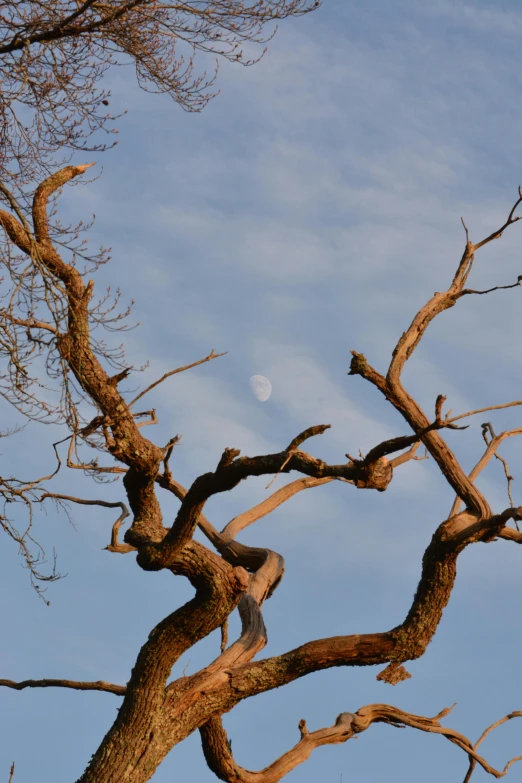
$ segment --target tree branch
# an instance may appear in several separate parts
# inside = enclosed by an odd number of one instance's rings
[[[121,502],[111,502],[100,500],[88,500],[79,498],[72,496],[55,493],[45,493],[40,499],[41,502],[49,498],[56,500],[71,502],[82,505],[94,505],[107,508],[121,508],[121,513],[114,523],[112,529],[111,543],[105,549],[112,552],[123,553],[127,553],[131,551],[135,551],[135,548],[129,545],[119,543],[118,536],[120,528],[124,521],[129,515],[129,511],[125,503]]]
[[[385,490],[392,478],[392,469],[386,459],[382,458],[369,465],[359,464],[329,465],[299,450],[291,451],[286,450],[277,454],[238,458],[239,451],[234,449],[225,449],[216,470],[198,477],[184,497],[174,523],[160,543],[143,545],[138,558],[139,565],[146,570],[157,570],[168,567],[170,559],[174,557],[192,537],[200,515],[207,500],[213,495],[233,489],[242,480],[248,477],[295,470],[315,478],[342,478],[354,481],[359,488]],[[318,425],[307,430],[295,439],[291,445],[300,438],[309,437],[325,430],[327,425]],[[126,541],[133,544],[127,532]]]
[[[517,277],[517,282],[507,285],[495,286],[491,288],[485,290],[463,289],[461,295],[483,295],[499,290],[507,290],[512,289],[518,287],[522,284],[522,276]]]
[[[459,732],[440,725],[440,720],[448,715],[452,708],[446,708],[433,718],[415,715],[386,704],[372,704],[361,708],[355,713],[346,712],[340,714],[332,727],[309,732],[303,719],[299,724],[301,739],[297,745],[260,772],[251,772],[238,765],[232,754],[230,742],[225,731],[220,717],[214,716],[200,728],[203,751],[208,765],[218,778],[229,783],[277,783],[289,772],[308,758],[314,749],[322,745],[343,743],[366,730],[374,723],[386,723],[394,727],[408,727],[428,733],[439,734],[466,752],[470,759],[470,769],[464,783],[468,783],[472,772],[477,763],[488,773],[497,778],[503,777],[511,766],[522,757],[518,756],[509,761],[501,772],[496,769],[477,753],[477,749],[487,734],[510,719],[522,716],[522,712],[514,712],[487,728],[477,743],[473,745],[468,738]]]
[[[495,722],[485,729],[477,742],[473,745],[473,750],[476,751],[486,737],[495,729],[512,719],[518,717],[522,717],[522,711],[516,711],[507,715],[501,719]],[[470,759],[470,765],[467,773],[464,779],[463,783],[469,783],[470,780],[477,763],[478,759],[472,756]],[[498,775],[498,777],[504,776],[509,769],[516,761],[521,760],[521,755],[510,760],[506,765],[501,775]]]
[[[509,214],[507,219],[501,227],[497,230],[478,243],[472,246],[472,252],[474,253],[479,249],[492,241],[500,238],[507,227],[518,221],[520,217],[514,215],[518,207],[522,202],[522,192],[520,186],[518,190],[519,197],[514,204]]]
[[[240,637],[229,647],[221,650],[221,655],[205,669],[207,673],[222,671],[230,666],[250,660],[265,646],[267,639],[266,630],[261,611],[261,606],[265,599],[269,597],[281,580],[284,572],[284,559],[276,553],[266,548],[250,547],[235,541],[229,536],[218,532],[205,516],[201,512],[198,519],[199,527],[226,561],[233,565],[240,565],[252,572],[246,589],[239,603],[238,608],[242,625]],[[157,479],[159,484],[173,493],[178,499],[183,500],[188,492],[170,476],[163,475]]]
[[[390,386],[387,379],[372,368],[362,354],[352,351],[352,358],[349,375],[359,375],[369,381],[378,388],[388,401],[397,409],[412,428],[415,433],[423,433],[421,439],[427,449],[438,465],[446,479],[458,496],[463,498],[471,510],[484,518],[491,516],[491,510],[485,498],[467,477],[457,459],[438,432],[430,428],[430,422],[418,404],[402,387],[399,380],[395,379]]]
[[[512,208],[506,222],[497,230],[476,245],[470,242],[466,225],[466,247],[450,287],[442,293],[436,292],[430,300],[420,309],[397,343],[385,378],[370,367],[363,355],[352,351],[353,358],[351,363],[350,374],[358,374],[375,385],[403,416],[412,428],[415,434],[422,434],[422,441],[459,497],[463,499],[472,511],[482,518],[487,518],[492,512],[486,500],[465,474],[454,454],[436,431],[426,431],[429,426],[427,418],[418,404],[404,389],[401,382],[402,369],[422,338],[432,320],[442,312],[454,306],[458,300],[464,293],[464,286],[471,271],[475,252],[489,242],[500,237],[505,229],[520,218],[514,216],[515,211],[522,201],[522,192],[519,188],[519,197]]]
[[[288,500],[302,490],[316,487],[334,481],[336,477],[312,478],[307,477],[299,479],[289,483],[282,487],[260,503],[232,519],[225,527],[222,531],[222,536],[226,539],[234,539],[240,531],[272,512],[276,508]]]
[[[453,423],[467,417],[472,416],[477,414],[494,410],[498,410],[516,406],[522,405],[522,400],[517,400],[511,402],[497,405],[489,406],[482,408],[466,412],[457,416],[452,417],[447,420],[451,423]]]
[[[123,696],[126,691],[126,687],[106,682],[101,680],[93,682],[86,682],[61,679],[54,679],[28,680],[17,682],[7,679],[0,679],[0,687],[6,687],[18,690],[22,690],[26,688],[36,688],[59,687],[77,690],[101,691]]]
[[[522,434],[522,428],[501,432],[498,436],[493,437],[487,446],[486,450],[475,466],[469,474],[469,481],[474,482],[496,453],[500,445],[506,438]],[[461,498],[457,496],[449,513],[449,518],[457,514],[462,504]]]
[[[326,638],[308,642],[297,648],[284,654],[238,666],[229,673],[230,680],[222,686],[223,709],[229,709],[243,699],[284,685],[312,672],[338,666],[363,666],[384,663],[398,664],[421,657],[436,631],[444,609],[450,598],[456,576],[456,563],[459,554],[472,543],[491,541],[503,531],[508,520],[521,518],[522,508],[509,508],[500,514],[492,516],[487,520],[481,520],[468,512],[463,512],[442,523],[435,533],[424,555],[421,577],[410,609],[403,623],[388,632],[359,634]]]
[[[224,356],[227,352],[216,354],[213,348],[209,355],[202,359],[185,366],[175,369],[164,374],[162,377],[151,384],[144,390],[137,395],[128,405],[130,408],[140,399],[147,394],[147,393],[173,375],[180,373],[220,357]]]
[[[221,718],[216,716],[212,718],[200,728],[200,733],[204,755],[209,767],[219,779],[231,783],[277,783],[293,769],[305,761],[311,754],[314,749],[323,745],[342,743],[353,737],[352,721],[353,717],[350,713],[341,713],[333,726],[308,733],[305,721],[300,721],[299,726],[301,738],[297,745],[260,772],[251,772],[238,765],[231,752],[231,744],[224,729]]]

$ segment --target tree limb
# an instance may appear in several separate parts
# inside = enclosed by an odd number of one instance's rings
[[[503,777],[511,766],[522,757],[518,756],[509,761],[501,772],[496,769],[477,753],[477,749],[487,734],[510,719],[522,716],[522,712],[514,712],[487,728],[475,746],[462,733],[440,725],[440,720],[448,714],[452,708],[446,708],[433,718],[415,715],[386,704],[372,704],[361,708],[355,713],[346,712],[340,714],[332,727],[309,732],[305,721],[301,720],[299,724],[301,739],[298,744],[260,772],[251,772],[238,765],[232,754],[230,742],[225,731],[220,717],[214,716],[200,728],[203,751],[208,765],[218,778],[229,783],[277,783],[289,772],[308,758],[314,749],[322,745],[343,743],[366,730],[374,723],[386,723],[394,727],[408,727],[428,733],[439,734],[466,752],[470,759],[470,769],[464,783],[468,783],[472,772],[477,763],[488,773],[497,778]]]
[[[384,457],[369,465],[359,464],[329,465],[299,450],[255,457],[238,457],[239,451],[232,449],[225,449],[216,470],[199,476],[194,482],[183,499],[174,523],[160,543],[156,544],[146,544],[141,548],[138,560],[140,566],[146,570],[157,570],[167,567],[170,559],[174,557],[192,537],[204,505],[212,495],[231,490],[242,480],[248,477],[295,470],[315,478],[341,478],[353,480],[358,487],[384,491],[392,479],[392,468]],[[327,425],[320,425],[316,428],[310,428],[302,434],[309,433],[313,430],[324,431]],[[126,538],[127,543],[133,543],[127,531]]]
[[[285,485],[271,495],[263,501],[247,511],[237,516],[228,523],[222,531],[222,535],[226,538],[234,539],[240,531],[272,512],[276,508],[288,500],[302,490],[316,487],[334,481],[335,477],[313,478],[308,477],[295,480]]]
[[[106,682],[102,680],[91,682],[86,682],[61,679],[49,679],[33,680],[31,679],[17,682],[7,679],[0,679],[0,687],[6,687],[18,690],[22,690],[26,688],[36,688],[59,687],[77,690],[101,691],[123,696],[126,691],[126,687]]]
[[[326,638],[308,642],[297,648],[284,654],[234,667],[230,672],[227,684],[218,686],[222,693],[224,709],[229,709],[243,699],[284,685],[312,672],[338,666],[363,666],[384,663],[399,664],[422,656],[436,631],[444,609],[450,598],[456,576],[456,563],[459,554],[472,543],[492,540],[502,532],[508,519],[521,519],[522,508],[508,509],[483,521],[468,512],[463,512],[441,523],[424,555],[422,573],[411,607],[403,623],[388,632],[359,634]]]
[[[305,721],[300,721],[299,726],[301,740],[291,749],[263,770],[258,772],[251,772],[238,765],[231,752],[231,745],[223,726],[221,717],[214,716],[200,728],[200,733],[204,755],[209,767],[219,779],[231,783],[277,783],[294,768],[305,761],[311,754],[314,749],[323,745],[342,743],[353,737],[352,721],[353,717],[350,713],[341,713],[332,727],[308,732]]]

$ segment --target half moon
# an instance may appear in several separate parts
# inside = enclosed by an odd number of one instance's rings
[[[253,375],[250,379],[250,386],[254,395],[259,401],[264,402],[268,400],[272,392],[272,384],[267,378],[261,375]]]

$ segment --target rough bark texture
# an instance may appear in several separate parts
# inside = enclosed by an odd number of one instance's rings
[[[132,521],[121,544],[118,530],[129,512],[124,504],[106,504],[122,507],[108,549],[116,553],[137,552],[137,565],[146,571],[169,570],[173,576],[185,576],[195,588],[195,597],[156,625],[140,651],[126,687],[103,682],[83,683],[67,680],[0,680],[0,685],[16,688],[57,686],[109,691],[124,698],[117,717],[78,783],[143,783],[150,779],[171,748],[199,728],[207,763],[220,779],[234,783],[275,783],[320,745],[343,742],[378,721],[442,734],[467,752],[472,766],[478,764],[495,776],[503,775],[488,765],[465,736],[439,725],[447,710],[433,719],[410,715],[387,705],[371,705],[339,716],[333,727],[309,733],[303,720],[300,725],[301,739],[295,747],[261,772],[249,772],[236,764],[220,718],[242,700],[279,687],[315,671],[340,666],[388,665],[377,677],[394,685],[409,676],[402,664],[421,656],[434,636],[454,587],[458,557],[467,546],[499,537],[521,543],[522,535],[508,525],[522,517],[522,509],[509,508],[496,516],[474,482],[504,438],[522,432],[516,429],[492,438],[474,471],[467,476],[441,433],[472,412],[453,418],[442,414],[443,397],[437,397],[432,421],[402,386],[401,371],[433,319],[468,293],[483,293],[464,288],[478,247],[498,237],[515,219],[513,209],[504,227],[474,246],[469,240],[449,290],[437,294],[421,309],[398,342],[385,376],[373,368],[362,354],[354,352],[349,372],[374,385],[403,417],[413,433],[378,444],[365,456],[332,466],[311,456],[300,447],[305,441],[324,432],[328,425],[311,426],[278,453],[244,458],[234,448],[226,448],[215,470],[198,477],[187,490],[172,477],[168,463],[176,438],[161,448],[143,435],[138,415],[129,403],[117,388],[127,369],[110,378],[92,347],[89,307],[95,285],[62,259],[48,235],[47,202],[54,192],[88,168],[70,166],[46,179],[34,194],[31,227],[13,214],[0,210],[0,223],[9,238],[58,287],[67,315],[65,330],[50,330],[64,365],[98,412],[90,423],[73,431],[74,439],[98,434],[108,452],[119,462]],[[420,581],[403,623],[387,631],[316,639],[278,656],[254,661],[267,642],[262,613],[263,602],[276,590],[284,574],[283,556],[266,548],[247,546],[235,540],[240,532],[301,491],[337,480],[351,485],[347,492],[363,489],[386,490],[399,466],[415,456],[421,442],[435,461],[458,500],[448,519],[440,521],[424,554]],[[205,504],[214,494],[231,491],[248,477],[293,472],[304,474],[235,519],[219,532],[204,515]],[[222,653],[203,670],[168,683],[173,665],[186,650],[220,626],[223,630]],[[164,527],[157,491],[169,491],[181,502],[172,526]],[[228,645],[226,630],[227,617],[238,607],[242,625],[240,637]],[[198,525],[215,551],[192,540]]]

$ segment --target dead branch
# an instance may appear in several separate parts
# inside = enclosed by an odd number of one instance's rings
[[[255,457],[239,457],[239,451],[235,449],[225,449],[215,472],[202,475],[196,479],[183,499],[174,523],[160,543],[153,546],[143,545],[138,556],[139,565],[146,570],[156,570],[168,567],[170,559],[176,556],[193,534],[204,505],[212,495],[231,490],[242,480],[248,477],[295,470],[315,478],[341,478],[355,481],[358,487],[384,491],[392,478],[392,469],[384,457],[369,465],[361,464],[328,465],[299,450]],[[304,435],[318,434],[326,429],[326,425],[319,425],[305,431],[296,440]],[[127,541],[132,543],[127,534]]]
[[[515,288],[521,285],[522,281],[522,276],[519,276],[516,282],[512,284],[499,286],[495,286],[491,288],[484,290],[465,289],[462,291],[462,295],[468,295],[472,294],[479,295],[483,295],[499,290],[506,290],[510,289]]]
[[[496,453],[502,441],[509,437],[517,436],[522,433],[522,428],[502,432],[498,436],[494,436],[488,444],[486,450],[470,473],[469,478],[471,482],[474,482]],[[453,504],[449,514],[450,517],[458,513],[462,503],[461,498],[457,497]]]
[[[81,505],[97,506],[107,508],[121,508],[121,513],[114,523],[112,528],[111,543],[105,549],[109,551],[124,554],[135,550],[135,548],[127,544],[121,544],[119,541],[119,531],[124,521],[129,515],[129,510],[125,503],[121,502],[111,502],[102,500],[84,499],[67,495],[55,493],[45,493],[40,499],[40,503],[49,498],[59,501],[72,502]]]
[[[295,453],[300,445],[306,440],[316,435],[323,434],[326,429],[329,429],[331,425],[317,425],[309,428],[295,437],[286,450],[287,456],[277,472],[266,487],[267,489],[273,484],[277,477],[283,470],[289,462],[291,455]]]
[[[323,745],[343,743],[354,735],[352,728],[352,714],[343,712],[332,727],[308,732],[305,721],[301,721],[299,725],[301,739],[297,745],[260,772],[251,772],[238,765],[231,752],[231,747],[220,717],[213,717],[200,728],[203,751],[209,767],[219,779],[231,783],[276,783],[293,769],[307,759],[314,749]]]
[[[227,354],[227,352],[216,354],[213,348],[209,355],[202,359],[185,366],[180,367],[164,374],[162,377],[151,384],[144,390],[137,395],[128,405],[130,408],[140,399],[153,389],[162,383],[167,379],[172,376],[188,370],[217,358],[221,357]]]
[[[70,440],[66,463],[68,468],[82,470],[86,472],[90,471],[96,474],[104,473],[121,475],[126,473],[126,469],[116,466],[105,466],[99,465],[97,459],[94,460],[89,463],[76,462],[73,458],[77,453],[76,444],[76,435],[74,432],[69,438]],[[94,430],[93,430],[90,424],[84,429],[89,435],[99,427],[103,425],[102,417],[96,417],[101,420]]]
[[[407,393],[401,386],[400,378],[397,374],[402,367],[403,362],[393,367],[392,381],[379,374],[376,370],[369,365],[364,355],[352,351],[352,358],[349,375],[359,375],[377,387],[382,393],[403,416],[413,429],[415,433],[422,432],[421,440],[437,463],[443,474],[458,496],[463,498],[468,506],[482,517],[486,518],[491,514],[491,510],[486,500],[465,474],[456,457],[435,429],[430,429],[430,423],[421,408]],[[405,362],[404,351],[401,351],[401,355]]]
[[[514,479],[514,478],[510,473],[509,466],[506,459],[497,453],[494,457],[502,463],[507,483],[507,491],[508,497],[511,507],[514,507],[514,503],[511,491],[511,485]]]
[[[0,687],[6,687],[17,690],[22,690],[26,688],[36,688],[59,687],[67,688],[77,690],[101,691],[111,693],[122,696],[126,691],[126,687],[106,682],[101,680],[93,682],[86,682],[61,679],[56,679],[26,680],[19,682],[6,679],[0,679]]]
[[[517,711],[509,714],[487,727],[473,747],[474,752],[480,746],[485,738],[495,729],[512,719],[518,717],[522,717],[522,711]],[[464,779],[463,783],[469,783],[470,780],[477,763],[478,759],[472,756],[470,759],[470,766]],[[521,760],[521,755],[510,760],[506,765],[502,773],[499,777],[505,775],[509,769],[516,761]]]
[[[505,229],[519,219],[514,215],[522,199],[519,190],[519,197],[512,208],[505,223],[496,231],[477,244],[472,244],[464,222],[467,240],[464,252],[450,287],[442,293],[438,292],[421,308],[399,340],[394,350],[386,377],[382,376],[370,367],[363,355],[352,351],[353,357],[349,373],[360,375],[377,387],[403,416],[412,428],[415,434],[423,433],[422,441],[439,466],[442,472],[458,496],[463,499],[470,508],[484,518],[490,515],[491,511],[486,500],[465,474],[454,454],[443,440],[438,432],[434,430],[426,432],[429,423],[423,411],[402,386],[401,375],[403,367],[414,351],[432,320],[446,310],[454,306],[463,293],[465,284],[472,269],[475,252],[491,241],[500,237]]]
[[[507,482],[507,492],[511,507],[515,506],[514,504],[511,492],[511,484],[514,478],[510,473],[508,464],[505,458],[499,455],[495,449],[494,458],[501,462]],[[487,446],[489,444],[488,438],[490,435],[492,440],[496,437],[491,422],[482,424],[482,434]]]
[[[522,400],[518,400],[498,405],[489,406],[471,411],[452,417],[448,420],[451,424],[463,418],[467,417],[481,413],[490,411],[503,409],[516,406],[522,405]]]
[[[478,742],[474,745],[461,733],[440,725],[440,720],[448,715],[452,708],[446,708],[433,718],[429,718],[408,713],[387,704],[373,704],[361,708],[355,713],[346,712],[339,715],[332,727],[309,732],[303,719],[299,724],[301,738],[297,745],[260,772],[251,772],[238,765],[232,754],[231,747],[220,717],[213,717],[200,728],[203,751],[208,765],[218,778],[229,783],[277,783],[294,768],[304,762],[311,754],[314,749],[323,745],[343,743],[366,730],[374,723],[386,723],[394,727],[410,727],[424,732],[439,734],[466,752],[470,758],[470,769],[464,783],[468,783],[472,771],[477,763],[488,773],[497,778],[503,777],[511,766],[522,757],[518,756],[510,760],[501,772],[494,768],[481,756],[477,753],[477,748],[488,733],[512,718],[522,716],[522,712],[512,713],[486,729]]]
[[[420,441],[415,443],[414,443],[412,447],[406,452],[389,461],[393,469],[411,460],[421,461],[428,458],[427,455],[420,457],[416,455],[416,453],[420,445]]]
[[[505,222],[500,228],[489,235],[484,239],[478,243],[472,246],[472,251],[473,253],[490,242],[502,237],[504,230],[521,218],[515,215],[516,210],[522,202],[522,192],[519,186],[518,191],[519,197],[515,202]]]
[[[76,503],[82,505],[93,505],[108,508],[122,508],[123,519],[130,515],[127,506],[122,502],[112,502],[96,499],[84,499],[73,496],[56,493],[45,493],[40,500],[43,501],[48,498]]]
[[[140,428],[146,426],[153,425],[158,423],[156,412],[155,408],[148,411],[144,411],[139,413],[135,413],[134,416],[136,418],[140,418],[146,416],[150,418],[144,422],[140,422],[136,425]]]
[[[276,508],[302,490],[311,488],[323,485],[335,480],[335,477],[326,477],[322,478],[301,478],[287,484],[275,492],[263,501],[247,511],[237,516],[228,523],[222,531],[222,536],[226,539],[234,539],[240,531],[272,512]]]
[[[365,464],[370,464],[381,457],[385,456],[420,443],[425,436],[432,431],[446,428],[454,430],[460,430],[467,429],[467,427],[460,427],[454,424],[455,419],[449,419],[448,416],[442,418],[442,406],[446,399],[443,395],[438,395],[435,406],[435,420],[423,429],[413,435],[396,437],[383,442],[370,450],[362,462]]]

